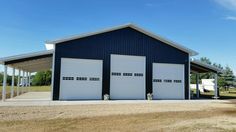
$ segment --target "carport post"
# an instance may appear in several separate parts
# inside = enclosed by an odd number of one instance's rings
[[[28,93],[30,90],[31,83],[30,85],[31,81],[31,73],[29,71],[28,83],[29,88],[28,89]]]
[[[19,94],[20,81],[21,70],[18,70],[18,74],[17,87],[17,97]]]
[[[26,85],[25,92],[28,91],[28,72],[26,70]]]
[[[216,72],[214,75],[214,81],[215,85],[214,86],[214,91],[215,89],[214,94],[215,94],[214,97],[216,100],[218,97],[218,87],[217,80],[218,80],[217,76],[218,76]]]
[[[14,96],[14,86],[15,72],[15,68],[13,68],[12,78],[11,83],[11,93],[10,97],[13,98]]]
[[[27,86],[27,72],[25,70],[25,75],[24,80],[25,78],[25,83],[24,92],[26,92]]]
[[[196,73],[196,93],[198,99],[199,97],[199,73]]]
[[[4,76],[3,81],[2,94],[2,101],[5,101],[6,97],[6,90],[7,76],[7,65],[4,65]]]
[[[21,93],[22,95],[25,85],[25,71],[23,71],[22,82]]]

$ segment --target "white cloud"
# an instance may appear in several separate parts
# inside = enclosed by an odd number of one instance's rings
[[[230,10],[232,10],[236,11],[236,0],[215,0],[217,3],[226,8]]]
[[[151,3],[146,3],[145,6],[149,7],[153,7],[155,5]]]
[[[228,16],[223,19],[230,20],[236,21],[236,16]]]

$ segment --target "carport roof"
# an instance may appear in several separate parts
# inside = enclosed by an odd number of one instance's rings
[[[52,66],[52,57],[54,50],[48,50],[44,51],[30,53],[17,55],[3,58],[0,58],[0,64],[11,66],[11,67],[26,71],[30,72],[34,72],[38,71],[47,70],[51,68]]]
[[[210,72],[219,73],[217,72],[222,72],[222,70],[212,65],[207,64],[202,62],[198,60],[194,60],[196,59],[190,61],[191,65],[190,63],[191,71],[192,72],[203,73]]]

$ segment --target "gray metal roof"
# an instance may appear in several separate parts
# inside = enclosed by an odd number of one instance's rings
[[[22,59],[32,57],[44,55],[51,54],[55,51],[53,50],[47,50],[43,51],[35,52],[30,53],[22,54],[12,56],[0,58],[0,64],[4,64],[5,62],[10,61]]]
[[[54,51],[55,50],[46,50],[48,51],[43,51],[30,53],[17,55],[8,57],[0,58],[0,64],[5,64],[13,68],[30,72],[34,72],[48,70],[52,68],[52,55]]]
[[[207,64],[200,61],[200,60],[193,59],[192,58],[191,63],[199,65],[203,67],[205,67],[214,71],[218,72],[222,72],[222,69],[216,67],[212,65]]]

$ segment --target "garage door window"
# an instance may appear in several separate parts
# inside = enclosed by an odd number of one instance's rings
[[[167,83],[172,83],[172,80],[169,79],[165,79],[164,82]]]
[[[181,83],[183,81],[181,80],[174,80],[174,83]]]
[[[87,79],[87,77],[77,77],[76,80],[82,81],[86,81]]]
[[[121,76],[121,73],[117,72],[112,72],[112,76]]]
[[[123,73],[123,76],[132,76],[132,73]]]
[[[99,81],[99,78],[95,77],[90,77],[90,81]]]
[[[153,82],[159,82],[159,83],[163,81],[160,79],[153,79]]]
[[[143,76],[143,73],[134,73],[134,76],[141,77]]]
[[[61,79],[66,80],[74,80],[74,77],[64,77]]]

